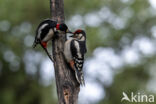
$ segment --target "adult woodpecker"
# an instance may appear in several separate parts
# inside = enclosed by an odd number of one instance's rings
[[[62,23],[60,24],[55,21],[54,21],[50,19],[45,19],[47,20],[42,21],[37,28],[36,33],[35,39],[34,41],[33,48],[34,48],[38,45],[36,44],[40,44],[46,52],[50,59],[52,60],[52,58],[47,50],[47,45],[48,41],[55,37],[57,35],[57,31],[59,33],[72,33],[68,30],[68,26],[67,28],[66,24]]]
[[[84,59],[84,55],[87,51],[86,46],[86,35],[85,31],[84,31],[80,29],[79,29],[75,31],[71,37],[73,37],[69,39],[65,42],[64,49],[64,55],[66,60],[69,64],[71,68],[75,71],[75,75],[77,80],[79,84],[84,85],[85,85],[85,83],[82,69],[83,67]]]

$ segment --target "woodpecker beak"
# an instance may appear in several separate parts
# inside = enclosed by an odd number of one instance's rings
[[[76,37],[74,33],[71,34],[74,34],[68,37],[72,37],[75,38]]]
[[[73,32],[71,32],[68,28],[66,32],[66,33],[70,33],[73,34]]]

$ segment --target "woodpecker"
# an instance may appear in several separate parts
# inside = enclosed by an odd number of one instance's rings
[[[42,21],[39,25],[36,31],[35,41],[34,42],[33,47],[35,48],[37,44],[41,44],[44,48],[47,48],[47,42],[53,38],[55,35],[56,37],[56,32],[63,33],[72,33],[68,30],[68,26],[67,28],[66,24],[63,23],[59,24],[57,22],[50,19],[45,19],[47,20]]]
[[[75,75],[77,80],[80,85],[85,85],[85,83],[82,69],[83,67],[84,60],[84,56],[87,51],[86,46],[86,34],[84,30],[79,29],[75,31],[72,36],[69,36],[73,38],[71,38],[66,41],[64,47],[64,55],[67,62],[68,64],[69,62],[70,67],[75,71]]]
[[[52,60],[51,56],[47,50],[47,45],[48,41],[55,37],[57,35],[57,31],[59,33],[72,33],[68,30],[68,26],[67,28],[66,24],[62,23],[60,24],[55,21],[54,21],[50,19],[46,19],[40,23],[36,30],[36,34],[35,39],[33,44],[33,48],[34,48],[38,45],[36,44],[40,44],[46,52],[50,59]]]

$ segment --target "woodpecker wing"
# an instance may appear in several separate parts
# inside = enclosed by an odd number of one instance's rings
[[[49,30],[54,28],[55,27],[56,27],[57,22],[50,19],[45,19],[47,20],[42,21],[39,25],[36,30],[36,34],[33,46],[35,48],[37,44],[39,44],[42,39],[44,39],[47,34],[48,34]]]
[[[39,38],[42,40],[46,35],[49,31],[50,28],[52,28],[56,27],[57,22],[49,19],[45,20],[39,24],[39,25],[36,31],[36,36],[37,40]]]
[[[71,49],[72,55],[74,62],[75,70],[74,68],[76,77],[77,80],[80,84],[85,85],[83,73],[82,69],[83,67],[84,59],[84,55],[86,51],[86,47],[85,49],[86,45],[85,47],[85,42],[81,42],[76,40],[72,40],[71,43]]]
[[[84,55],[87,51],[86,45],[85,41],[78,41],[79,43],[80,48],[81,46],[80,50],[81,54],[83,54]]]

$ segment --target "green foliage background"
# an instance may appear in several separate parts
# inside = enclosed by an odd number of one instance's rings
[[[40,82],[41,78],[40,72],[41,68],[41,64],[43,61],[44,57],[46,57],[44,52],[42,52],[41,48],[37,48],[37,51],[34,51],[31,46],[37,25],[45,18],[50,18],[49,0],[24,0],[26,1],[18,0],[0,0],[0,104],[57,104],[57,98],[54,78],[51,82],[51,84],[46,86]],[[138,38],[144,37],[148,38],[155,46],[156,42],[156,39],[151,31],[152,27],[156,25],[156,15],[154,10],[150,5],[148,0],[64,0],[66,21],[68,25],[71,18],[75,15],[79,15],[85,17],[87,13],[92,13],[96,14],[102,7],[109,9],[113,15],[114,14],[115,18],[123,16],[122,21],[126,18],[126,25],[121,28],[117,28],[113,25],[113,21],[103,21],[97,26],[90,26],[83,19],[83,28],[85,28],[87,35],[87,41],[88,49],[87,58],[88,60],[93,57],[92,53],[95,49],[99,47],[112,48],[116,54],[120,55],[126,46],[131,46],[135,39],[140,39]],[[145,55],[143,52],[139,51],[138,52],[141,58],[138,62],[131,64],[125,64],[116,71],[111,85],[107,87],[104,83],[97,79],[95,81],[101,85],[105,91],[105,96],[100,100],[93,103],[100,104],[121,104],[122,92],[125,91],[138,93],[136,92],[141,91],[147,94],[155,94],[154,89],[147,90],[148,83],[152,80],[156,81],[154,78],[156,66],[156,57],[155,52],[151,54]],[[26,53],[30,51],[33,55],[38,54],[43,54],[42,58],[36,62],[32,62],[32,60],[26,60]],[[32,70],[37,69],[34,74],[29,74],[26,70],[28,65],[26,61],[30,61]],[[122,11],[130,10],[133,14],[128,17],[126,12]],[[70,28],[74,31],[75,27],[74,29],[71,25]],[[123,38],[128,40],[122,42]],[[123,104],[129,104],[131,103],[125,102]],[[93,102],[88,103],[92,104]]]

